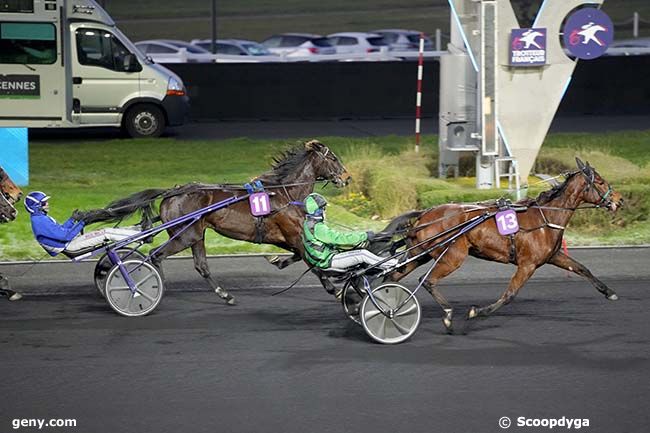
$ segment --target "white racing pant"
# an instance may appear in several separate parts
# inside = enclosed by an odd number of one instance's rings
[[[336,254],[332,257],[331,268],[346,269],[361,264],[372,265],[380,261],[384,260],[384,258],[380,257],[365,249],[357,249]],[[398,259],[392,259],[378,266],[383,269],[390,269],[398,264]]]
[[[135,228],[103,228],[76,237],[66,245],[65,250],[72,253],[91,247],[122,240],[140,233],[140,231]]]

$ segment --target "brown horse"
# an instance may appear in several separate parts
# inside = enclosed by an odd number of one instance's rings
[[[511,302],[525,283],[540,266],[549,263],[587,278],[597,290],[611,300],[618,300],[616,293],[599,280],[583,265],[565,254],[560,250],[563,233],[575,210],[584,202],[615,212],[623,203],[622,197],[591,167],[576,158],[578,170],[568,174],[564,183],[540,194],[536,199],[526,199],[514,204],[522,211],[517,213],[520,230],[512,236],[502,236],[497,229],[495,218],[491,218],[451,243],[448,249],[439,248],[389,275],[389,280],[398,281],[421,265],[435,259],[440,259],[423,284],[444,311],[443,322],[447,330],[452,330],[453,308],[435,286],[438,282],[460,267],[468,255],[491,261],[514,264],[518,267],[506,290],[496,302],[482,307],[472,306],[467,314],[469,319],[490,315],[502,306]],[[427,249],[444,238],[428,243],[427,239],[487,212],[495,212],[497,208],[494,203],[482,205],[447,204],[424,211],[409,221],[413,214],[398,217],[390,226],[397,226],[401,217],[410,228],[407,234],[407,246],[423,242],[422,246],[410,250],[408,256],[413,257]]]
[[[17,186],[13,182],[1,166],[0,168],[0,224],[12,221],[16,218],[17,212],[14,206],[20,199],[22,195],[21,189]],[[9,283],[6,277],[0,274],[0,295],[5,296],[11,300],[17,300],[21,298],[21,295],[9,289]]]
[[[168,231],[171,241],[153,254],[152,261],[157,267],[167,257],[191,247],[196,270],[228,305],[234,305],[234,299],[212,276],[207,262],[204,238],[207,228],[227,237],[250,242],[271,244],[293,252],[294,256],[284,260],[275,259],[271,262],[279,267],[300,259],[303,252],[301,236],[304,213],[301,201],[313,191],[315,183],[322,181],[332,182],[340,188],[349,182],[350,176],[336,155],[327,146],[313,139],[287,152],[277,159],[271,170],[254,179],[261,182],[270,194],[272,213],[264,217],[252,217],[248,201],[238,202],[226,208],[204,215],[188,229],[181,233],[183,226],[172,227]],[[79,213],[77,218],[89,223],[104,221],[115,221],[139,210],[146,215],[152,215],[154,201],[162,197],[159,209],[160,216],[163,222],[167,222],[238,194],[247,192],[242,188],[232,185],[215,185],[189,184],[168,190],[146,190],[112,203],[103,209]],[[331,290],[331,284],[324,276],[318,275],[326,289]]]

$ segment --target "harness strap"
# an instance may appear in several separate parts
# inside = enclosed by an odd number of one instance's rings
[[[515,240],[515,235],[514,233],[509,235],[510,243],[510,262],[516,265],[517,263],[517,254]]]
[[[264,235],[264,221],[262,217],[255,217],[255,238],[254,242],[258,244],[259,244],[263,243]]]

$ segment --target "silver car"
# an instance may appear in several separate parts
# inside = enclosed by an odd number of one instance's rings
[[[184,41],[174,40],[147,40],[134,43],[141,52],[158,63],[164,63],[215,62],[214,55],[208,51]]]
[[[383,36],[385,41],[389,44],[391,50],[398,51],[404,51],[419,50],[419,47],[421,32],[415,30],[393,29],[382,29],[373,31],[372,32]],[[434,45],[430,38],[425,35],[424,38],[424,51],[430,51],[434,50]]]
[[[274,55],[263,45],[254,41],[238,39],[217,39],[215,42],[216,54],[254,56],[263,56]],[[190,42],[193,46],[197,46],[209,52],[212,50],[212,41],[209,39],[195,39]]]
[[[275,35],[268,38],[262,42],[272,53],[289,57],[305,57],[319,55],[336,54],[336,49],[331,43],[329,39],[320,35],[300,33],[286,33]]]

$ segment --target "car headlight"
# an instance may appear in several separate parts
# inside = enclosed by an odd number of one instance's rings
[[[167,91],[166,94],[172,96],[185,96],[186,92],[183,83],[173,77],[170,77],[168,83]]]

